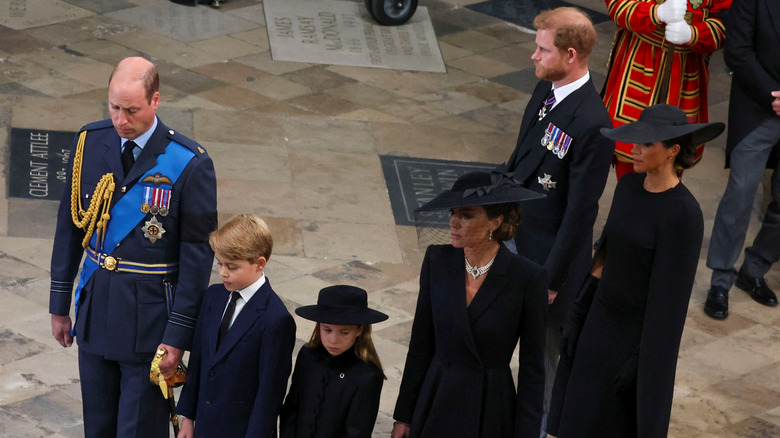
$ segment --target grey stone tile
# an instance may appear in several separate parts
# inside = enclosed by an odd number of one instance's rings
[[[68,3],[99,14],[103,14],[114,11],[131,8],[135,6],[133,3],[122,0],[102,0],[98,2],[87,0],[66,0]]]
[[[81,407],[81,403],[60,391],[55,390],[48,393],[20,402],[7,406],[8,411],[17,415],[35,419],[35,423],[43,430],[56,431],[75,426],[82,422]]]
[[[5,328],[0,330],[0,365],[4,365],[22,358],[33,356],[43,351],[46,346],[24,336],[14,332],[9,329]]]
[[[197,41],[246,30],[258,25],[233,15],[223,13],[207,7],[184,7],[168,2],[160,2],[117,11],[106,14],[107,16],[127,22],[150,31],[162,34],[181,41]]]

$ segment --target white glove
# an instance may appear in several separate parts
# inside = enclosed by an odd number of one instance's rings
[[[687,9],[688,1],[686,0],[666,0],[665,2],[657,6],[656,11],[656,17],[660,22],[669,23],[683,21]]]
[[[692,31],[690,26],[684,21],[674,22],[666,24],[665,35],[666,40],[674,44],[687,44],[692,39]]]

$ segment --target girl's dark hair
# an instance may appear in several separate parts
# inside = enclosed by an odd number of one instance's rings
[[[677,143],[680,147],[680,150],[675,159],[674,163],[675,167],[683,169],[688,169],[695,163],[696,147],[693,143],[691,134],[687,134],[682,136],[662,141],[663,147],[670,148]]]
[[[523,213],[519,203],[515,202],[511,203],[507,203],[487,205],[484,206],[488,217],[492,219],[502,215],[504,218],[502,224],[493,233],[493,239],[500,242],[513,239],[516,233],[518,227],[522,221]]]

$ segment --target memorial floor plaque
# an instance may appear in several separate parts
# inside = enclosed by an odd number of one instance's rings
[[[71,142],[76,133],[74,132],[11,128],[11,145],[10,168],[8,174],[9,197],[46,200],[59,200],[66,183],[68,161]]]
[[[498,164],[472,162],[464,162],[391,156],[379,156],[387,186],[396,225],[416,225],[414,210],[433,199],[437,195],[443,191],[451,188],[455,181],[463,174],[479,170],[488,171],[494,169]],[[450,211],[433,211],[426,213],[425,223],[417,224],[435,227],[448,227]]]
[[[406,24],[398,26],[381,26],[371,20],[362,2],[322,0],[265,0],[264,10],[273,60],[293,61],[310,63],[331,64],[445,73],[446,70],[427,9],[419,6],[414,15]]]
[[[106,15],[148,30],[166,35],[177,40],[186,42],[197,41],[230,34],[256,28],[257,24],[229,14],[206,7],[185,7],[169,2],[149,4],[110,13]]]
[[[560,0],[490,0],[482,2],[468,5],[466,8],[479,12],[516,24],[534,33],[533,19],[542,11],[564,6],[569,7],[576,7],[582,10],[589,15],[594,24],[598,24],[602,22],[610,20],[609,16],[583,7]]]
[[[20,30],[25,29],[53,24],[94,15],[92,12],[64,2],[59,0],[8,0],[6,1],[0,1],[0,25],[16,30]]]

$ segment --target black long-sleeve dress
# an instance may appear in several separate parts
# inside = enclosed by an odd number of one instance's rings
[[[562,355],[554,387],[548,432],[560,438],[617,437],[665,437],[668,431],[678,350],[699,257],[703,234],[703,218],[698,202],[682,183],[662,193],[649,193],[643,188],[644,174],[627,174],[619,181],[604,232],[606,255],[601,279],[594,293],[581,293],[570,313],[562,343]],[[566,345],[576,341],[576,349],[573,358],[568,355]]]
[[[384,378],[382,371],[374,364],[361,360],[352,349],[334,357],[330,355],[324,347],[310,348],[305,346],[300,349],[296,362],[290,389],[280,413],[281,438],[370,438],[376,420]]]

